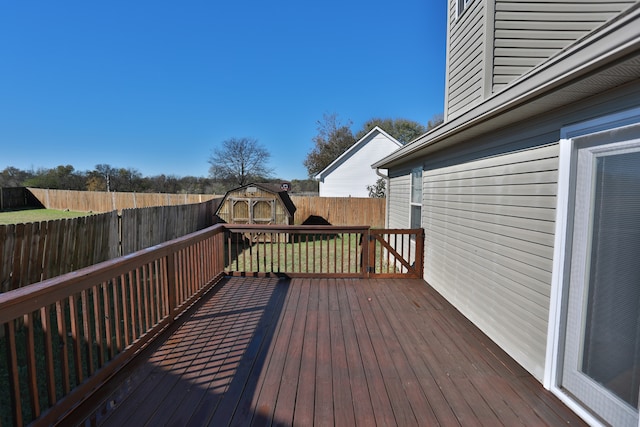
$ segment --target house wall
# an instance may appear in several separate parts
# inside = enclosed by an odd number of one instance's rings
[[[509,127],[495,129],[492,133],[424,156],[422,225],[425,230],[425,280],[437,290],[535,377],[542,381],[544,372],[551,284],[557,186],[558,144],[561,127],[636,106],[640,91],[640,84],[631,84],[619,89]],[[390,195],[389,218],[390,226],[407,226],[409,215],[408,206],[411,168],[407,165],[390,171]]]
[[[390,175],[389,182],[389,187],[387,193],[388,204],[387,215],[387,220],[388,228],[409,228],[410,224],[410,208],[411,172],[411,168],[394,170]]]
[[[466,9],[459,17],[456,13],[456,0],[449,0],[447,70],[445,99],[445,121],[465,112],[560,51],[637,2],[637,0],[598,0],[552,1],[548,2],[511,0],[475,0],[470,2]]]
[[[391,141],[384,134],[378,133],[371,138],[360,142],[360,148],[351,152],[349,156],[343,162],[339,162],[327,175],[319,184],[319,193],[320,197],[368,197],[369,193],[366,186],[374,185],[379,177],[371,166],[376,161],[386,156],[400,147]]]
[[[483,100],[484,91],[485,55],[486,11],[485,0],[475,0],[469,3],[468,7],[460,17],[456,17],[456,0],[450,0],[448,18],[449,22],[447,52],[447,68],[444,115],[446,120],[469,109]]]
[[[509,0],[495,0],[495,7],[493,81],[493,92],[498,91],[509,83],[541,63],[573,42],[618,14],[636,2],[635,0],[613,0],[556,2],[523,1]]]

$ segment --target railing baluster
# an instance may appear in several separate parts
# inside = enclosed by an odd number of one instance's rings
[[[119,349],[122,349],[121,344],[126,348],[130,343],[130,322],[128,310],[127,286],[128,280],[129,282],[130,273],[122,274],[120,278],[120,290],[122,314],[122,320],[123,342],[118,344]]]
[[[29,394],[31,410],[34,417],[38,417],[40,414],[40,407],[38,391],[36,361],[34,335],[33,313],[24,314],[24,327],[27,335],[26,338],[26,362],[27,366],[28,382],[27,386]]]
[[[140,271],[142,267],[138,267],[135,271],[135,284],[136,302],[134,306],[136,310],[137,320],[136,336],[135,336],[134,340],[136,339],[143,333],[144,329],[143,317],[145,309],[144,300],[142,294],[142,289],[143,285],[141,282],[141,275]]]
[[[101,305],[99,301],[101,292],[99,286],[94,286],[92,294],[93,294],[93,312],[94,314],[93,319],[95,327],[95,338],[97,357],[98,364],[98,368],[104,366],[104,343],[102,331],[102,323],[105,318],[107,312],[101,313]]]
[[[20,388],[19,374],[17,356],[17,351],[15,331],[15,319],[5,323],[5,329],[7,360],[7,364],[9,372],[9,384],[10,388],[9,393],[11,398],[12,412],[14,420],[14,424],[17,426],[21,426],[24,424],[22,412],[22,406]]]
[[[110,285],[110,281],[106,281],[102,283],[103,305],[103,309],[105,321],[105,342],[106,346],[107,360],[112,360],[115,354],[112,339],[112,328],[113,316],[111,308],[111,302],[112,300],[109,296]]]
[[[59,365],[60,369],[63,389],[65,394],[69,393],[70,389],[69,366],[69,362],[67,334],[66,319],[64,301],[56,301],[56,313],[58,328],[58,336],[61,341],[60,346],[60,356],[61,360]]]
[[[83,381],[83,372],[81,360],[81,346],[79,333],[77,308],[75,296],[70,296],[69,299],[70,321],[71,335],[73,347],[73,355],[75,375],[75,384],[78,385]]]
[[[45,369],[45,373],[49,406],[54,405],[57,401],[56,397],[55,376],[53,357],[53,344],[51,330],[50,307],[47,305],[40,309],[41,324],[44,336]]]
[[[150,327],[151,322],[150,315],[150,303],[149,294],[150,288],[148,273],[148,265],[144,265],[141,267],[142,273],[142,288],[143,300],[144,312],[145,326],[141,331],[146,332]]]
[[[129,271],[128,276],[128,289],[130,318],[128,319],[130,323],[130,342],[128,343],[134,342],[137,338],[137,325],[136,318],[140,310],[136,310],[136,302],[139,302],[140,299],[136,300],[135,278],[137,271]]]
[[[84,289],[81,293],[82,321],[83,329],[83,335],[85,347],[85,352],[87,361],[88,375],[89,377],[94,373],[94,369],[93,350],[91,328],[90,329],[89,311],[87,293]]]

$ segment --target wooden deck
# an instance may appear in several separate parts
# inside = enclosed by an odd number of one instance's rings
[[[138,425],[160,426],[293,425],[297,426],[322,425],[352,426],[397,425],[508,425],[583,425],[582,421],[421,280],[401,280],[236,278],[224,280],[183,316],[183,320],[143,352],[92,399],[88,401],[65,422],[109,426]]]

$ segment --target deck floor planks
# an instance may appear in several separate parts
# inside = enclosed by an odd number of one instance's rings
[[[193,425],[363,425],[533,425],[584,424],[557,399],[517,365],[424,282],[417,280],[402,280],[233,278],[227,280],[198,307],[185,316],[185,321],[138,366],[104,401],[118,397],[118,404],[104,415],[104,405],[86,420],[99,425]]]
[[[289,425],[293,423],[295,404],[299,380],[307,312],[308,308],[310,288],[307,280],[302,280],[299,285],[300,289],[300,293],[295,312],[290,314],[294,319],[292,325],[292,329],[282,375],[276,401],[274,413],[274,419],[278,424]]]
[[[392,342],[391,338],[384,335],[388,330],[385,323],[386,319],[378,301],[379,296],[374,288],[366,292],[372,292],[373,296],[367,298],[368,304],[362,304],[361,309],[367,325],[372,341],[374,351],[378,360],[383,379],[390,401],[393,411],[396,423],[403,426],[418,425],[418,421],[412,407],[410,396],[407,396],[403,382],[403,380],[397,370],[394,361],[392,351],[389,347]],[[360,291],[362,288],[356,286],[356,291]],[[397,351],[394,347],[393,352]]]
[[[299,299],[301,286],[290,287],[283,305],[282,310],[279,316],[278,324],[268,352],[268,357],[263,368],[260,373],[260,377],[256,385],[256,392],[250,407],[255,408],[252,425],[269,425],[273,420],[275,405],[289,345],[290,336],[293,325],[294,317],[290,315],[292,311],[295,314]],[[224,419],[217,419],[209,425],[223,425]]]
[[[338,302],[340,309],[340,321],[343,337],[345,344],[345,355],[347,366],[347,372],[353,405],[354,425],[367,426],[375,425],[375,419],[368,385],[367,378],[363,364],[361,350],[358,342],[352,315],[356,308],[351,306],[347,290],[352,285],[346,285],[344,279],[337,282]]]
[[[316,369],[317,337],[319,292],[318,287],[309,285],[309,291],[307,305],[307,312],[305,318],[305,325],[300,366],[300,373],[298,379],[297,394],[295,403],[293,425],[312,425],[314,418],[314,407],[316,380]]]
[[[333,388],[331,358],[331,345],[329,311],[329,286],[326,279],[322,279],[315,284],[319,289],[317,333],[316,368],[316,380],[314,416],[314,420],[313,425],[319,426],[332,425],[334,413],[332,396],[333,392]]]
[[[330,349],[331,359],[331,365],[334,411],[334,419],[336,424],[341,425],[355,425],[355,419],[352,390],[346,353],[346,347],[352,344],[345,341],[343,330],[338,293],[341,281],[336,279],[335,284],[329,287],[330,302],[329,307],[330,312],[329,319],[331,345]]]
[[[356,292],[358,286],[348,286],[346,290],[348,299],[351,309],[351,314],[358,346],[362,360],[362,364],[365,376],[367,381],[373,412],[377,425],[386,425],[391,426],[396,424],[395,418],[391,402],[385,386],[384,380],[378,359],[374,350],[375,345],[380,345],[380,342],[374,340],[369,332],[369,328],[365,319],[362,306],[368,303],[369,295],[374,295],[369,292],[364,293]]]
[[[437,425],[437,419],[430,405],[426,404],[427,400],[425,395],[412,366],[406,356],[405,351],[410,351],[413,343],[401,344],[401,339],[405,336],[406,332],[399,318],[407,315],[405,310],[386,310],[390,303],[385,290],[385,285],[378,282],[371,285],[376,287],[377,300],[372,300],[373,309],[379,314],[375,316],[385,341],[385,347],[389,350],[392,363],[402,383],[406,396],[415,417],[419,424],[428,425]]]

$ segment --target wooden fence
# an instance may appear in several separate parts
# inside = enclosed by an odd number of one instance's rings
[[[215,195],[140,193],[127,193],[65,190],[56,190],[29,188],[30,191],[45,208],[86,212],[108,212],[114,210],[134,209],[146,207],[191,204],[204,202],[215,199],[221,200],[222,196]],[[342,226],[353,226],[364,225],[376,228],[385,228],[386,199],[298,196],[292,195],[291,198],[296,207],[295,224],[299,225],[311,215],[321,216],[333,225]]]
[[[196,194],[176,194],[154,193],[110,192],[63,190],[59,190],[32,188],[27,189],[48,209],[66,210],[84,212],[108,212],[114,210],[121,211],[125,209],[131,209],[156,206],[165,206],[191,204],[204,202],[221,197],[216,195]]]
[[[161,206],[137,209],[124,209],[120,218],[116,211],[82,217],[23,224],[0,225],[0,293],[42,281],[46,279],[123,255],[197,231],[212,225],[218,200],[214,199],[200,204],[169,206]]]
[[[206,202],[196,204],[172,206],[161,206],[133,209],[123,209],[121,216],[121,252],[123,256],[144,248],[159,244],[213,225],[215,212],[219,204],[220,199],[213,199]]]
[[[25,187],[5,187],[0,189],[0,211],[8,210],[32,208],[42,208],[43,206],[35,196]]]
[[[75,218],[23,224],[0,225],[0,292],[4,292],[31,284],[116,257],[118,253],[118,219],[116,212]]]
[[[311,215],[321,216],[331,224],[337,226],[368,226],[374,228],[385,228],[386,206],[386,199],[382,198],[362,198],[322,197],[290,196],[296,207],[295,218],[295,224],[299,225]]]

